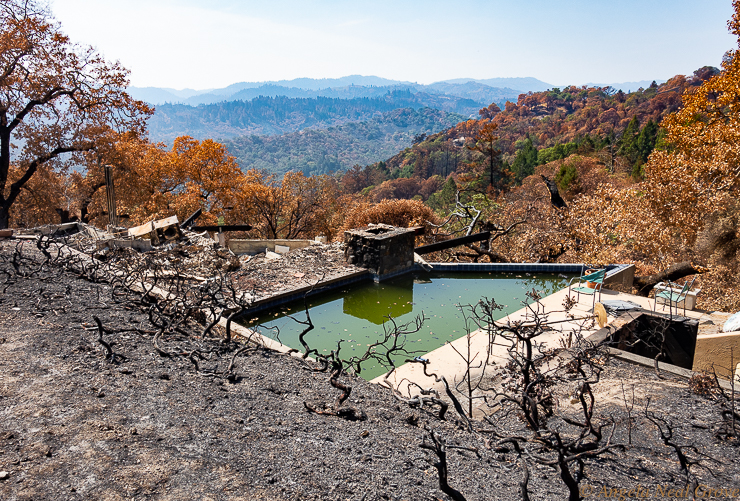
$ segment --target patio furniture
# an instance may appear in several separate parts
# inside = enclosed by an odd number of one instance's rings
[[[669,281],[666,283],[661,282],[656,285],[656,289],[654,311],[657,310],[658,301],[661,300],[662,304],[662,308],[664,311],[666,303],[669,305],[669,315],[672,315],[672,307],[674,303],[676,306],[676,316],[678,313],[679,303],[683,302],[683,314],[686,315],[686,299],[696,278],[695,276],[690,282],[686,281],[682,287],[678,284]]]
[[[595,300],[597,292],[601,302],[601,291],[606,273],[606,268],[598,270],[587,270],[586,273],[578,277],[572,278],[569,283],[569,290],[568,295],[571,296],[571,291],[575,291],[577,294],[577,301],[580,301],[580,294],[590,295],[593,296],[593,303],[592,307],[595,306],[596,301]],[[572,284],[574,280],[578,280],[574,287]]]

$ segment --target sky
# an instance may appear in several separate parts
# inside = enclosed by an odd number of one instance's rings
[[[109,60],[117,60],[130,70],[131,86],[203,89],[220,88],[238,82],[257,82],[298,78],[331,78],[359,74],[427,84],[453,78],[534,77],[554,85],[625,82],[656,79],[665,80],[677,74],[689,74],[703,65],[719,66],[724,52],[737,46],[737,40],[727,32],[726,23],[732,14],[731,0],[622,0],[618,1],[490,0],[375,0],[368,2],[325,0],[48,0],[53,14],[72,41],[94,47]]]

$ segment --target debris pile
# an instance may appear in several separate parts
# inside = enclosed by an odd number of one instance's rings
[[[277,254],[278,258],[264,254],[241,257],[242,265],[233,278],[240,290],[251,291],[258,297],[266,297],[313,285],[320,281],[323,282],[366,270],[345,262],[343,244],[339,243],[324,245],[318,243],[307,247],[294,250],[284,254]]]
[[[92,253],[93,257],[102,261],[116,263],[125,263],[130,266],[146,263],[153,269],[177,272],[180,276],[193,279],[197,281],[204,281],[219,274],[225,274],[240,268],[240,261],[230,250],[221,247],[205,235],[184,231],[181,239],[164,246],[156,247],[144,253],[139,252],[132,248],[120,247],[105,247]]]
[[[45,236],[104,262],[119,265],[126,269],[140,268],[146,266],[161,273],[176,273],[180,276],[200,281],[204,281],[211,277],[232,272],[240,267],[240,262],[236,255],[210,238],[207,232],[197,233],[179,228],[176,217],[146,223],[138,227],[129,229],[119,228],[107,231],[79,222],[60,225],[47,225],[40,227],[16,231],[14,238],[35,238],[39,236]]]
[[[176,217],[146,223],[136,228],[111,228],[107,231],[82,223],[70,223],[66,225],[49,225],[22,231],[30,237],[45,235],[99,261],[116,266],[119,270],[146,270],[145,275],[153,277],[162,285],[161,279],[185,280],[195,284],[219,277],[226,279],[236,288],[255,300],[264,299],[358,273],[366,273],[365,269],[345,262],[345,245],[340,243],[326,244],[314,242],[307,247],[289,250],[281,248],[281,252],[263,252],[259,254],[238,256],[212,239],[206,231],[199,233],[178,226]]]

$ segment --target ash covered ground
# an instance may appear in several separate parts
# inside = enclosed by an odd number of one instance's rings
[[[439,432],[453,448],[448,448],[449,483],[468,500],[519,499],[520,466],[516,455],[492,448],[486,422],[474,423],[477,433],[470,433],[452,409],[442,422],[433,408],[412,408],[396,399],[386,390],[349,374],[340,378],[353,389],[345,405],[363,410],[368,419],[355,421],[307,412],[305,403],[333,402],[339,392],[313,363],[256,347],[246,349],[215,336],[202,336],[203,326],[191,321],[160,337],[157,350],[149,314],[142,304],[104,280],[92,281],[83,273],[43,262],[42,256],[28,243],[22,260],[13,257],[17,243],[6,241],[0,253],[0,451],[0,500],[274,499],[279,500],[423,500],[450,499],[439,489],[435,455],[419,446],[432,429]],[[697,447],[684,449],[693,462],[692,471],[700,483],[716,488],[740,487],[740,460],[736,441],[720,433],[724,421],[715,399],[691,392],[686,381],[663,374],[660,379],[652,370],[610,360],[595,391],[598,416],[617,423],[613,442],[625,446],[586,461],[581,484],[594,499],[602,489],[647,488],[655,496],[657,486],[681,487],[685,481],[674,452],[642,414],[649,397],[651,409],[671,422],[675,443]],[[556,468],[530,463],[530,499],[567,499],[567,491]],[[107,358],[93,315],[100,319],[114,355]],[[502,425],[517,433],[527,433],[523,423],[515,417]],[[196,349],[202,355],[196,367],[191,358]],[[565,400],[570,387],[559,392]]]

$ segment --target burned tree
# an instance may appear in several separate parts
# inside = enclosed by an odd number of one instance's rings
[[[456,192],[455,206],[445,220],[438,225],[432,224],[437,230],[436,237],[443,237],[442,244],[450,243],[443,248],[450,248],[457,242],[473,252],[456,252],[454,256],[468,258],[476,262],[486,255],[490,262],[508,262],[507,257],[491,249],[493,244],[500,238],[510,235],[518,226],[527,223],[531,207],[527,209],[526,213],[523,217],[504,224],[482,219],[483,211],[471,203],[461,202],[460,191]],[[481,245],[476,245],[469,241],[475,230],[481,231],[479,235],[486,239],[478,238],[473,241],[482,241]]]
[[[647,297],[652,290],[659,282],[674,281],[684,278],[691,275],[706,273],[710,270],[705,267],[699,266],[689,262],[680,262],[672,265],[667,269],[661,272],[652,275],[642,276],[636,276],[634,280],[634,286],[637,290],[637,294],[641,296]]]
[[[495,448],[509,454],[512,448],[521,459],[524,471],[528,461],[556,468],[569,493],[569,501],[581,500],[578,485],[583,476],[585,461],[621,446],[611,443],[617,424],[610,419],[598,419],[595,414],[596,401],[591,387],[597,383],[609,355],[603,346],[592,344],[583,338],[582,331],[588,324],[593,325],[594,316],[577,319],[571,315],[569,320],[580,326],[573,330],[570,341],[559,348],[549,346],[540,339],[552,325],[535,292],[528,294],[534,300],[529,307],[526,320],[497,324],[497,338],[508,344],[508,363],[499,371],[502,382],[486,400],[488,408],[496,412],[497,419],[485,418],[493,428],[484,431],[496,441]],[[502,415],[519,415],[527,427],[516,434],[498,427]],[[564,383],[573,387],[571,402],[575,408],[567,411],[558,406],[555,389]],[[573,303],[566,300],[565,311],[569,310]],[[521,496],[525,500],[526,485]]]
[[[431,443],[427,442],[425,438],[421,445],[422,448],[430,450],[435,453],[438,459],[433,465],[438,472],[439,484],[440,490],[449,496],[454,501],[466,501],[466,499],[460,492],[449,485],[448,478],[447,445],[444,439],[438,431],[430,431],[429,435]]]
[[[327,355],[320,354],[317,350],[311,349],[304,336],[313,328],[307,306],[306,308],[307,324],[303,322],[307,327],[302,333],[300,338],[305,350],[303,356],[305,360],[311,353],[315,354],[318,365],[311,368],[316,371],[329,372],[329,382],[331,386],[341,391],[332,404],[312,404],[304,401],[304,406],[308,411],[318,414],[336,416],[351,420],[365,420],[367,417],[364,411],[352,407],[346,408],[341,407],[351,393],[352,387],[341,378],[349,371],[355,374],[361,374],[363,364],[372,360],[390,368],[390,372],[394,371],[395,365],[394,356],[414,357],[414,353],[406,350],[406,335],[419,332],[425,319],[422,313],[414,321],[399,325],[390,315],[388,322],[383,323],[383,336],[369,345],[362,355],[345,358],[341,354],[343,340],[338,340],[336,348]]]
[[[540,301],[540,296],[535,290],[528,292],[525,319],[515,321],[494,321],[499,307],[495,301],[485,300],[467,308],[469,318],[488,335],[488,348],[484,351],[474,352],[468,336],[467,351],[455,349],[466,367],[452,392],[443,377],[427,372],[427,360],[418,360],[424,367],[425,374],[444,384],[447,396],[466,423],[465,427],[508,463],[518,464],[522,472],[520,487],[521,500],[529,500],[529,465],[538,464],[555,468],[569,493],[569,501],[581,500],[579,487],[587,460],[621,447],[613,441],[617,423],[609,418],[597,417],[595,396],[593,390],[608,359],[608,354],[604,346],[592,344],[584,339],[582,333],[594,324],[596,315],[577,317],[569,312],[575,303],[567,298],[560,316],[565,315],[565,320],[551,320],[552,311],[546,312]],[[438,435],[432,444],[425,447],[437,452],[440,488],[454,499],[463,499],[459,492],[448,486],[441,439]],[[557,346],[550,346],[544,337],[555,325],[568,321],[572,327],[570,339]],[[494,345],[506,345],[506,360],[501,364],[493,354]],[[559,404],[563,387],[571,388],[570,407]],[[471,418],[476,407],[487,425]],[[467,403],[467,411],[462,408],[459,396]]]

